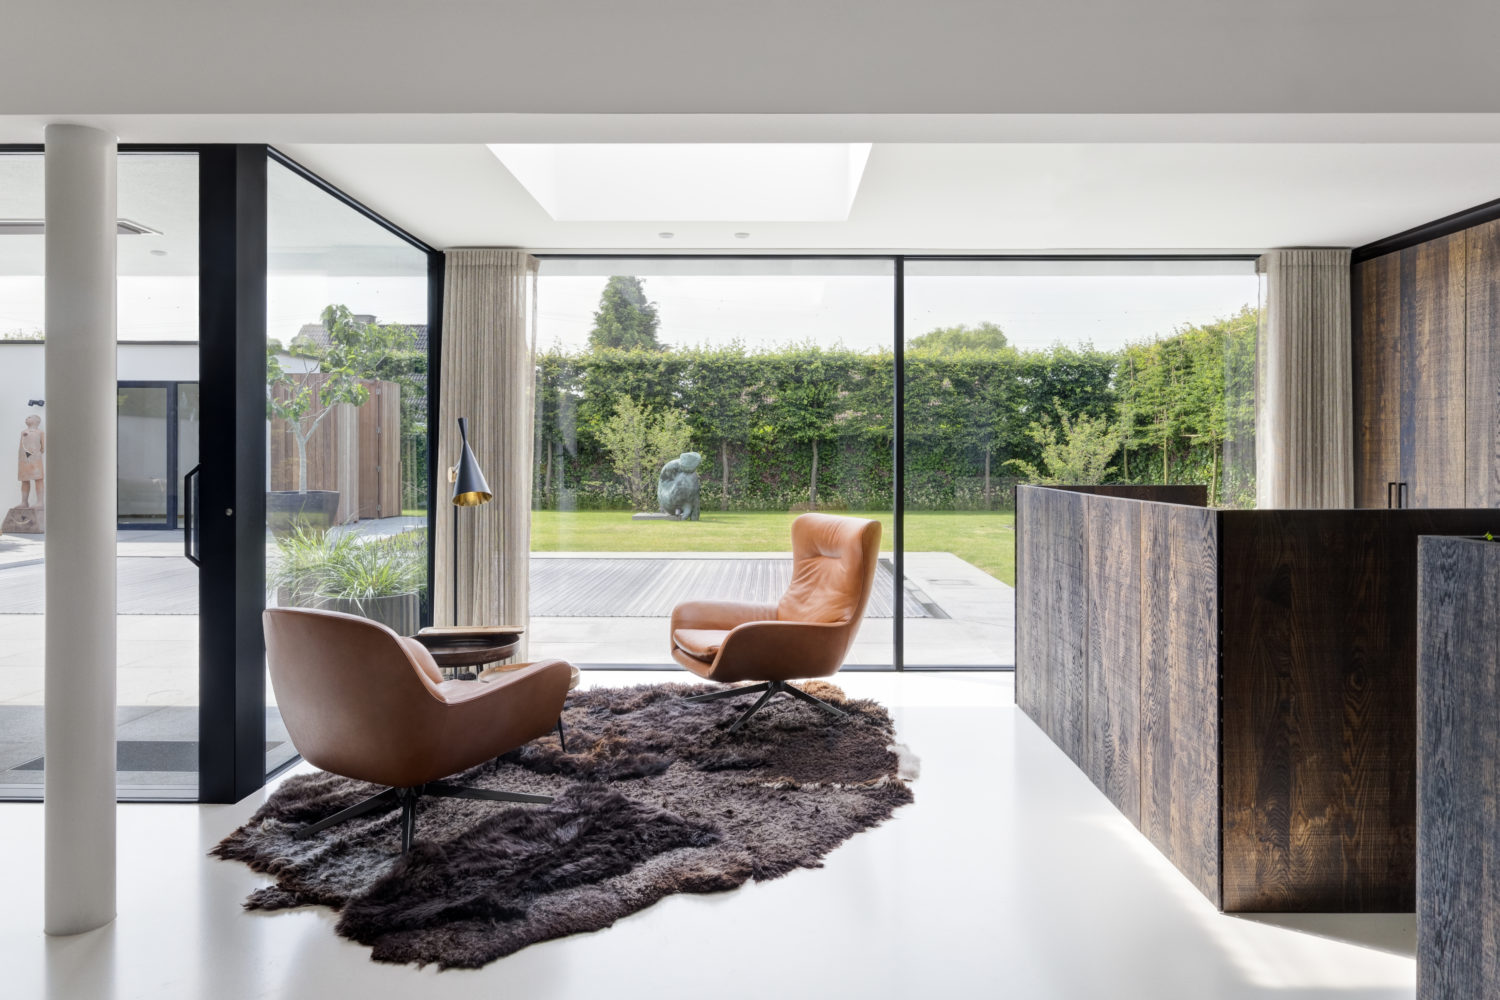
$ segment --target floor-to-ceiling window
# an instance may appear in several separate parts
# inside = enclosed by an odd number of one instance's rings
[[[888,259],[547,259],[543,261],[538,284],[537,367],[532,536],[531,656],[562,656],[582,665],[670,665],[667,621],[674,604],[689,599],[728,598],[773,603],[788,582],[791,521],[805,510],[835,511],[880,518],[886,527],[876,591],[849,663],[890,666],[893,613],[891,563],[894,264]],[[670,463],[697,485],[698,508],[688,520],[666,518],[659,495],[662,470]]]
[[[941,621],[908,621],[902,661],[909,667],[1014,663],[1014,491],[1016,483],[1188,483],[1206,486],[1210,505],[1253,506],[1253,391],[1257,282],[1251,260],[910,260],[904,263],[905,573],[947,613]]]
[[[583,664],[666,665],[665,617],[676,602],[692,597],[731,596],[756,602],[774,595],[789,519],[808,509],[868,514],[885,522],[885,558],[852,665],[994,669],[1014,665],[1014,493],[1017,482],[1199,483],[1219,506],[1253,503],[1253,393],[1256,281],[1249,259],[900,259],[896,259],[550,258],[543,259],[538,291],[537,396],[533,507],[533,654],[565,656]],[[702,510],[696,523],[663,519],[656,490],[659,470],[683,451],[695,451]],[[902,550],[896,559],[893,507],[898,435],[901,443]],[[904,412],[899,428],[893,420],[898,359]],[[898,281],[902,300],[899,360],[894,312]]]
[[[119,458],[114,475],[121,530],[117,537],[117,779],[122,797],[192,797],[198,782],[198,714],[199,691],[197,571],[182,557],[180,479],[197,460],[199,301],[198,202],[199,158],[191,152],[121,153],[118,164],[117,427]],[[43,155],[37,151],[0,155],[0,393],[0,427],[19,437],[14,481],[0,506],[0,712],[0,793],[39,795],[46,764],[42,746],[46,432],[43,195]]]
[[[269,605],[323,607],[364,615],[410,635],[418,630],[428,593],[428,254],[287,165],[273,159],[267,176],[267,370],[268,456],[266,560]],[[274,691],[267,684],[267,771],[274,770],[295,754],[274,706]]]

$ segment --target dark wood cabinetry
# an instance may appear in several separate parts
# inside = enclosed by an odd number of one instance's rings
[[[1216,510],[1153,500],[1147,486],[1124,496],[1025,486],[1017,489],[1016,702],[1203,894],[1226,911],[1396,911],[1412,909],[1416,893],[1417,538],[1422,535],[1483,533],[1497,514],[1483,510]]]
[[[1386,507],[1392,501],[1411,508],[1500,506],[1500,433],[1496,432],[1500,383],[1500,222],[1491,222],[1357,263],[1353,267],[1353,349],[1356,507]]]
[[[1355,437],[1355,505],[1359,507],[1385,507],[1392,492],[1389,485],[1400,478],[1401,379],[1401,255],[1398,251],[1353,267],[1353,392]]]
[[[1468,230],[1466,293],[1466,505],[1473,507],[1500,507],[1500,402],[1500,220]]]

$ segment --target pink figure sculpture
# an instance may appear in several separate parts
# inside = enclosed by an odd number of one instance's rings
[[[32,483],[36,491],[36,508],[45,508],[44,475],[44,458],[46,442],[45,432],[41,428],[41,418],[33,413],[25,419],[26,428],[20,435],[18,455],[18,478],[21,488],[21,507],[31,507],[30,496]]]

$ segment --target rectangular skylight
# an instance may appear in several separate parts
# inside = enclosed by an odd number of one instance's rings
[[[798,143],[580,144],[491,144],[489,148],[555,221],[698,222],[819,222],[847,220],[871,149],[871,143]]]

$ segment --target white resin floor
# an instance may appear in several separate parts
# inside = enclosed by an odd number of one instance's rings
[[[1230,1000],[1366,1000],[1414,997],[1415,926],[1411,914],[1248,919],[1218,914],[1013,705],[1010,674],[845,674],[837,680],[853,695],[876,697],[892,707],[900,736],[923,760],[915,801],[882,826],[855,837],[828,857],[825,867],[715,896],[675,896],[596,933],[536,945],[475,972],[375,965],[364,948],[334,936],[329,910],[250,915],[239,908],[243,896],[266,881],[240,865],[206,858],[207,849],[251,814],[261,795],[232,806],[130,805],[119,808],[119,917],[105,929],[72,938],[48,939],[41,932],[41,806],[0,804],[0,997],[82,1000],[97,998],[400,998],[493,997],[730,998],[801,997]],[[640,683],[682,675],[589,673],[586,684]]]

